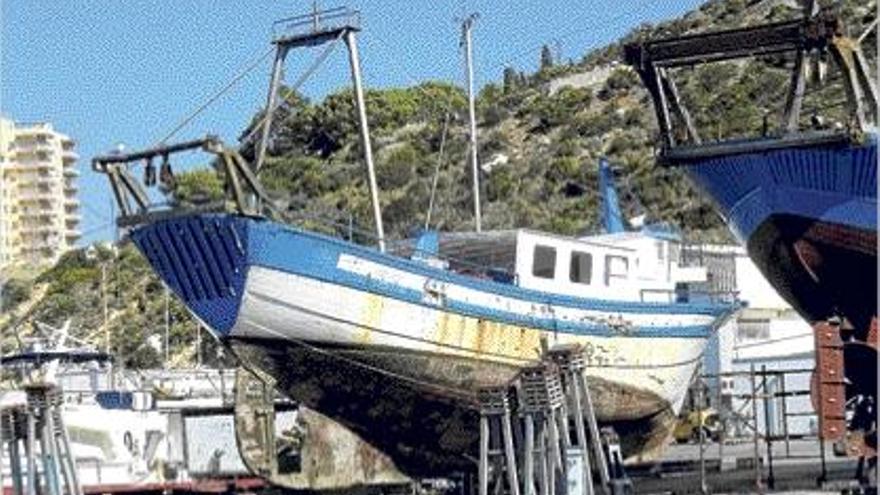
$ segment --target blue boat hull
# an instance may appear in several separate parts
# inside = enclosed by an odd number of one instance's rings
[[[747,248],[750,256],[777,291],[810,322],[820,321],[836,315],[845,317],[857,328],[866,331],[871,319],[876,313],[877,287],[876,235],[877,225],[877,136],[869,135],[863,144],[808,146],[718,157],[693,162],[687,166],[688,173],[712,199],[733,232]]]

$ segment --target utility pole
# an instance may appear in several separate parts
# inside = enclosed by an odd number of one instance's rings
[[[468,91],[470,132],[469,140],[472,174],[474,209],[475,231],[480,233],[481,229],[480,194],[479,167],[478,161],[477,138],[473,81],[472,44],[471,32],[474,23],[479,17],[477,13],[473,13],[462,21],[462,38],[461,43],[464,47],[465,51],[466,71],[466,76]]]
[[[107,262],[105,261],[101,263],[101,283],[102,305],[103,315],[104,339],[105,353],[110,354],[110,340],[109,317],[107,294],[107,287],[106,289],[107,279],[106,274]]]

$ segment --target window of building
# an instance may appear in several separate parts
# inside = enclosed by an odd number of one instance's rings
[[[570,281],[575,283],[586,284],[591,284],[592,268],[592,255],[588,253],[576,251],[572,251],[570,263]]]
[[[553,279],[555,273],[556,255],[556,249],[548,246],[536,245],[534,250],[532,274],[536,277]]]
[[[737,323],[737,338],[739,341],[758,340],[768,339],[770,335],[770,319],[752,318],[749,319],[740,319]]]
[[[628,260],[625,256],[611,255],[607,255],[605,259],[605,285],[609,286],[620,280],[626,279],[628,275]]]

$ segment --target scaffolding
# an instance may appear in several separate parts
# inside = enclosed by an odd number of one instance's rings
[[[699,450],[699,481],[702,494],[712,491],[710,472],[721,472],[730,455],[725,453],[732,445],[751,444],[751,457],[737,458],[735,469],[752,469],[753,489],[760,491],[777,489],[777,468],[780,462],[815,459],[818,463],[819,472],[814,481],[817,487],[836,487],[842,483],[847,486],[864,486],[869,484],[862,461],[850,480],[832,480],[829,474],[829,443],[840,438],[830,433],[833,429],[842,427],[844,418],[829,418],[812,410],[808,411],[792,410],[791,401],[799,397],[811,397],[814,408],[828,398],[822,396],[822,387],[817,387],[814,368],[769,369],[765,363],[759,366],[752,363],[747,371],[739,371],[699,374],[691,385],[690,394],[693,399],[688,409],[703,412],[712,398],[719,404],[720,430],[713,440],[701,421],[695,437]],[[707,394],[707,382],[724,379],[742,379],[747,385],[748,390],[726,395],[740,402],[724,406],[724,389],[720,385]],[[818,429],[809,433],[795,433],[790,430],[790,420],[802,417],[816,418]],[[790,386],[798,375],[808,375],[813,385],[809,388],[798,388]],[[848,454],[839,441],[831,445],[835,455]],[[798,448],[794,448],[794,441],[799,441]],[[711,454],[714,449],[718,457]]]

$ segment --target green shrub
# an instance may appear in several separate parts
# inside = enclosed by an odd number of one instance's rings
[[[2,292],[0,292],[0,306],[4,311],[10,308],[13,308],[30,297],[33,286],[33,282],[29,280],[19,279],[13,278],[5,282],[2,287]]]
[[[172,193],[173,203],[177,206],[187,206],[210,203],[219,201],[224,198],[223,182],[214,169],[199,169],[181,173],[176,176],[176,187]]]

